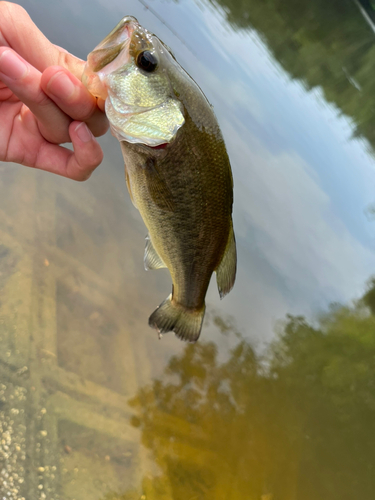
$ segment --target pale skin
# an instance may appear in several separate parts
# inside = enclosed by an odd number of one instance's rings
[[[103,112],[103,102],[99,101],[90,94],[81,82],[85,62],[50,42],[36,26],[22,7],[16,4],[0,1],[0,161],[18,163],[50,172],[79,181],[87,180],[93,171],[102,161],[103,153],[99,144],[95,138],[106,133],[109,124]],[[74,152],[60,145],[67,142],[73,143]]]

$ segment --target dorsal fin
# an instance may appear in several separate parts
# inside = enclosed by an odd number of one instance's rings
[[[219,265],[216,270],[216,274],[217,284],[220,296],[221,299],[231,290],[234,284],[236,275],[237,259],[235,238],[233,229],[233,225],[231,222],[231,226],[227,244],[223,257]]]
[[[153,245],[149,235],[146,235],[146,244],[144,258],[144,264],[145,270],[150,270],[163,268],[167,267],[155,249]]]

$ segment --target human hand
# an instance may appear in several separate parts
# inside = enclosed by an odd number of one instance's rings
[[[85,180],[102,161],[103,153],[100,146],[94,137],[102,135],[108,130],[108,123],[103,111],[103,102],[99,102],[92,96],[80,81],[85,62],[68,53],[63,49],[52,44],[34,24],[25,10],[17,4],[0,1],[0,161],[14,162],[55,173],[76,180]],[[74,152],[58,144],[72,141]]]

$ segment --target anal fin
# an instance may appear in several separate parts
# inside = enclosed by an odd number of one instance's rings
[[[151,239],[148,234],[146,237],[146,244],[144,256],[144,264],[145,270],[150,270],[163,268],[167,267],[155,249],[152,243]]]
[[[227,244],[223,257],[216,271],[217,284],[220,296],[221,299],[232,289],[235,281],[236,276],[237,260],[237,256],[235,238],[232,223],[231,226]]]

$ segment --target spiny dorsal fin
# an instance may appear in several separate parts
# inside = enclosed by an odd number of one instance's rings
[[[229,235],[227,245],[222,259],[216,271],[217,284],[220,296],[221,299],[232,289],[234,284],[236,275],[237,259],[235,239],[232,222]]]
[[[146,244],[144,258],[144,266],[146,271],[149,270],[158,269],[167,267],[162,260],[155,249],[153,245],[149,235],[146,235]]]

